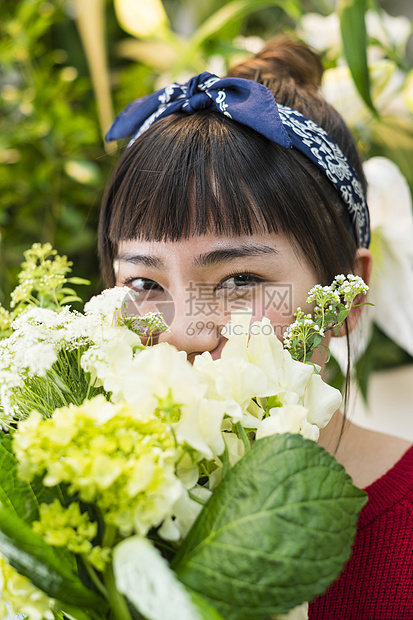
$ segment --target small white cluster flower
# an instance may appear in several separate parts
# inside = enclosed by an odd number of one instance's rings
[[[334,290],[333,286],[327,286],[315,285],[309,292],[307,299],[307,303],[311,303],[316,302],[319,306],[324,306],[329,303],[340,303],[340,296],[338,292]]]
[[[341,295],[348,306],[351,304],[355,297],[359,294],[367,294],[369,287],[365,283],[361,277],[350,273],[347,277],[347,281],[342,281],[338,289],[339,294]]]
[[[105,290],[98,295],[93,297],[90,301],[85,304],[84,311],[86,315],[92,314],[102,315],[113,320],[115,313],[123,308],[128,300],[130,300],[131,290],[129,287],[123,286],[125,287],[115,287]]]

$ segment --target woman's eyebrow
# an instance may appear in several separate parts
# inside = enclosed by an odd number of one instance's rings
[[[261,244],[249,244],[247,243],[220,249],[214,250],[201,254],[194,259],[194,265],[197,267],[206,267],[230,261],[242,257],[248,257],[266,254],[279,254],[278,250],[272,247]]]
[[[121,252],[116,258],[114,262],[125,262],[130,263],[136,265],[141,265],[157,269],[164,269],[165,265],[163,261],[158,257],[152,255],[142,254],[134,254],[125,252]]]

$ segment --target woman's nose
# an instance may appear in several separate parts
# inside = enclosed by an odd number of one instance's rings
[[[175,304],[173,320],[170,324],[170,331],[161,333],[158,338],[158,342],[168,342],[178,349],[186,352],[190,361],[197,354],[207,351],[211,352],[219,348],[226,340],[221,334],[221,318],[217,308],[210,307],[206,308],[196,307],[185,299],[181,299]]]

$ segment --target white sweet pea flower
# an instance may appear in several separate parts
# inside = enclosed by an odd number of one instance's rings
[[[261,428],[261,416],[254,409],[252,397],[263,398],[276,395],[281,405],[303,405],[308,412],[309,423],[315,424],[320,428],[324,427],[341,403],[341,393],[322,381],[313,365],[295,361],[276,336],[268,318],[249,324],[252,312],[244,310],[233,314],[223,333],[229,339],[222,350],[221,360],[213,360],[209,354],[204,354],[195,360],[195,367],[208,378],[208,396],[215,398],[220,396],[230,402],[231,398],[242,410],[241,423],[248,428]],[[230,408],[227,404],[226,415],[231,415],[234,422],[240,420],[236,415],[236,407]]]
[[[189,362],[185,351],[179,351],[174,347],[166,343],[161,343],[152,347],[148,347],[135,356],[127,373],[123,373],[117,377],[119,395],[122,394],[121,398],[129,404],[138,408],[143,412],[148,411],[152,413],[157,407],[160,401],[170,396],[174,402],[186,405],[196,402],[205,394],[205,388],[200,384],[198,376]]]
[[[308,411],[303,405],[287,405],[282,407],[276,407],[271,409],[268,416],[261,423],[257,431],[256,438],[259,439],[276,434],[289,433],[299,433],[304,437],[317,442],[319,435],[319,429],[315,424],[311,424],[308,420]]]
[[[184,492],[174,504],[171,510],[173,517],[170,517],[164,521],[158,532],[163,539],[178,542],[184,538],[191,528],[203,507],[202,503],[191,498],[188,492]],[[210,490],[201,486],[197,485],[190,490],[191,495],[199,498],[202,502],[206,502],[212,494]]]
[[[284,404],[296,404],[299,398],[303,396],[307,383],[314,371],[313,366],[299,362],[293,359],[277,337],[268,318],[264,317],[262,321],[254,323],[251,327],[251,336],[248,346],[247,353],[249,361],[264,371],[270,383],[271,395],[277,395]]]
[[[320,375],[314,372],[310,378],[306,386],[302,401],[303,406],[307,409],[309,415],[307,415],[309,423],[317,425],[318,428],[324,428],[330,420],[333,415],[342,404],[342,396],[339,390],[336,389],[324,382]]]
[[[223,401],[225,405],[225,413],[232,418],[234,423],[241,421],[244,427],[257,428],[257,419],[247,411],[253,396],[268,396],[272,394],[266,374],[261,368],[249,361],[247,348],[250,335],[250,321],[253,312],[249,309],[243,309],[231,314],[231,321],[224,327],[222,334],[229,339],[223,349],[220,359],[214,361],[208,351],[196,357],[194,363],[194,368],[200,373],[201,379],[207,387],[207,394],[209,398]]]
[[[198,452],[200,457],[211,459],[214,455],[223,453],[224,447],[221,431],[221,425],[225,410],[224,403],[210,398],[203,398],[207,387],[201,380],[200,376],[188,361],[185,353],[166,343],[162,343],[133,354],[133,333],[121,328],[111,328],[115,333],[117,329],[126,336],[124,341],[110,338],[98,347],[89,349],[82,357],[82,364],[85,369],[95,372],[106,391],[111,392],[113,402],[124,400],[141,414],[151,416],[158,408],[171,403],[179,407],[178,417],[171,420],[174,425],[177,438],[181,443],[185,442]]]
[[[234,423],[241,421],[244,426],[251,428],[255,428],[257,424],[256,418],[249,413],[248,408],[251,400],[255,395],[266,396],[272,395],[268,387],[268,379],[262,370],[240,357],[225,359],[213,360],[210,354],[206,352],[194,360],[194,367],[199,373],[207,388],[208,398],[223,401],[225,413],[232,418]]]
[[[233,467],[245,454],[245,447],[243,442],[235,433],[227,432],[223,434],[226,446],[227,446],[229,463]]]
[[[224,450],[224,444],[221,430],[221,426],[225,411],[225,403],[214,400],[204,398],[200,398],[189,406],[183,406],[180,419],[175,426],[175,431],[179,442],[186,443],[199,452],[201,457],[211,459],[216,455],[222,454]]]
[[[351,336],[351,347],[358,356],[363,353],[370,339],[373,321],[392,339],[402,348],[413,355],[413,232],[413,217],[411,196],[407,182],[396,165],[385,157],[374,157],[365,162],[364,169],[368,183],[367,199],[370,211],[372,238],[370,248],[373,255],[373,269],[368,300],[375,306],[366,308],[356,329]],[[346,367],[346,347],[344,338],[333,338],[330,344],[331,351],[342,367]]]
[[[125,595],[142,615],[150,620],[201,620],[201,616],[192,602],[190,595],[159,551],[147,538],[134,536],[122,541],[115,547],[113,555],[113,564],[116,586],[119,592]]]
[[[248,356],[250,361],[265,370],[270,381],[271,377],[274,384],[272,395],[276,395],[283,405],[303,405],[308,412],[308,418],[309,424],[322,428],[327,424],[336,410],[340,407],[342,400],[340,392],[323,381],[316,368],[312,365],[296,361],[291,356],[288,350],[284,349],[281,343],[273,331],[268,319],[264,318],[261,322],[254,323],[251,329],[252,334],[248,346]]]

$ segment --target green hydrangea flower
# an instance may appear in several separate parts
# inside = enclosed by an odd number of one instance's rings
[[[69,495],[78,495],[81,501],[97,505],[106,523],[115,526],[122,535],[126,536],[134,532],[145,535],[151,527],[157,526],[170,514],[172,506],[182,493],[182,485],[175,473],[175,466],[181,454],[170,426],[154,417],[144,417],[124,403],[112,404],[101,395],[78,406],[71,406],[56,410],[52,418],[44,419],[38,412],[32,412],[28,418],[20,423],[13,441],[14,450],[19,463],[20,476],[30,482],[35,476],[42,476],[44,486],[67,485]]]

